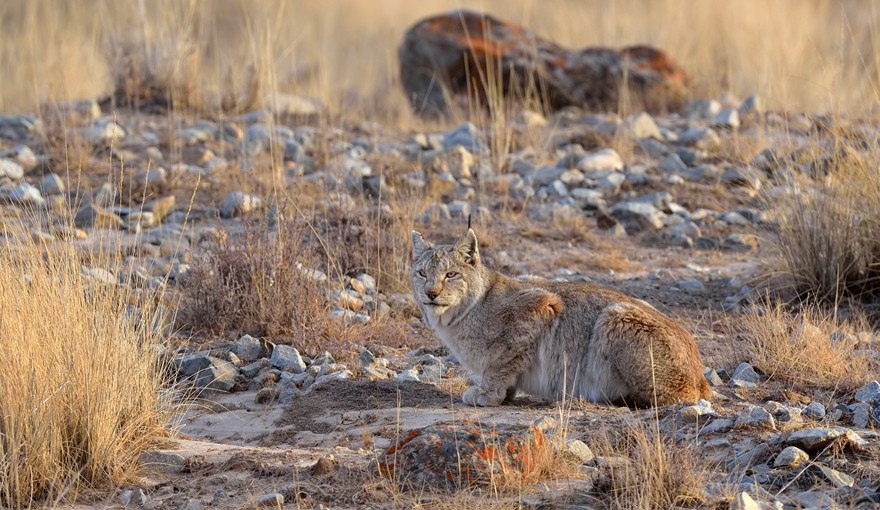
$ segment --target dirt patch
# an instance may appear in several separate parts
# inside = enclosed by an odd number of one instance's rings
[[[448,408],[459,398],[432,385],[408,381],[400,383],[388,380],[368,381],[355,381],[347,380],[332,382],[317,388],[295,399],[275,425],[281,427],[287,427],[293,425],[293,429],[310,430],[320,433],[327,433],[328,424],[316,421],[313,419],[328,410],[336,412],[381,409],[390,409],[399,407],[416,408]]]

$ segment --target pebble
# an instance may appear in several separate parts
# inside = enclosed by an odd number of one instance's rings
[[[734,371],[730,380],[730,387],[735,388],[753,388],[757,386],[756,382],[760,382],[761,378],[748,363],[741,363]]]
[[[737,428],[763,428],[774,429],[776,426],[776,422],[773,416],[760,406],[750,405],[738,416],[734,425]]]
[[[221,216],[225,218],[229,218],[250,213],[258,208],[262,206],[262,201],[257,197],[240,192],[231,192],[225,200],[221,210]]]
[[[871,404],[880,405],[880,382],[874,380],[861,387],[855,394],[854,399],[857,402],[862,402]]]
[[[308,368],[296,348],[287,345],[277,344],[273,350],[269,362],[271,366],[281,370],[285,370],[297,374],[304,372]]]
[[[809,455],[804,451],[794,446],[788,446],[779,453],[774,461],[773,466],[779,468],[795,467],[809,460]]]

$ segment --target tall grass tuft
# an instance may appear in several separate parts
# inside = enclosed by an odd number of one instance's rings
[[[801,294],[835,306],[844,300],[870,302],[880,296],[880,176],[877,172],[877,159],[836,156],[831,160],[832,173],[821,183],[802,186],[797,192],[789,194],[780,200],[779,230],[776,238],[782,257],[782,273],[787,276],[792,288]]]
[[[123,482],[137,471],[139,454],[162,434],[174,411],[163,385],[156,344],[150,325],[152,317],[133,318],[125,313],[128,294],[114,285],[100,284],[85,277],[74,249],[47,250],[23,237],[6,231],[5,245],[0,245],[0,394],[0,505],[22,508],[39,501],[73,499],[80,491]]]

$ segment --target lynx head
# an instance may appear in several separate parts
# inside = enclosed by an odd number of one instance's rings
[[[477,240],[473,230],[469,230],[455,245],[434,246],[424,240],[421,234],[415,231],[411,233],[413,248],[413,263],[411,280],[414,298],[420,310],[433,325],[433,319],[451,311],[448,315],[456,316],[461,312],[465,311],[482,295],[485,288],[485,277],[478,250]],[[449,325],[456,317],[450,317],[441,321]]]

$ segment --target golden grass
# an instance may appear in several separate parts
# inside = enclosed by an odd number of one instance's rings
[[[157,339],[151,328],[155,315],[147,312],[137,319],[126,314],[127,293],[112,285],[102,285],[84,276],[74,249],[47,250],[44,261],[41,247],[8,231],[6,243],[0,250],[0,364],[4,367],[0,372],[0,505],[22,508],[40,500],[58,501],[75,498],[80,491],[123,482],[136,473],[139,453],[164,431],[172,412],[172,403],[163,387]]]
[[[596,455],[610,460],[596,484],[597,498],[612,509],[644,509],[690,507],[700,507],[708,503],[705,489],[710,477],[708,466],[701,460],[692,444],[678,443],[662,436],[656,426],[631,423],[614,430],[607,429],[594,435],[590,445]]]
[[[397,46],[405,30],[420,18],[461,7],[481,10],[532,28],[535,32],[571,47],[649,43],[666,49],[695,77],[700,95],[717,95],[726,89],[738,95],[761,94],[773,109],[861,112],[865,103],[876,103],[880,55],[877,51],[880,11],[875,4],[854,0],[835,2],[799,2],[792,0],[745,0],[737,3],[666,0],[612,1],[528,0],[514,4],[500,0],[429,0],[414,3],[402,0],[306,2],[220,0],[158,1],[13,0],[0,5],[0,67],[16,80],[6,80],[0,88],[0,112],[34,111],[36,105],[57,100],[108,95],[118,86],[131,92],[162,83],[180,103],[203,108],[246,107],[262,92],[280,91],[320,97],[336,111],[359,115],[366,112],[393,122],[406,122],[412,117],[397,84]],[[501,111],[490,107],[495,125]]]
[[[880,293],[880,177],[877,172],[877,156],[856,155],[841,144],[829,162],[830,173],[807,182],[790,181],[788,185],[800,187],[798,192],[767,200],[779,205],[779,225],[776,241],[781,253],[781,271],[790,286],[800,294],[835,305],[845,300],[853,300],[871,304]],[[829,155],[817,146],[812,152],[812,159],[819,160]]]
[[[847,394],[853,392],[875,377],[880,367],[876,361],[856,350],[867,348],[859,345],[864,328],[860,328],[858,322],[847,322],[836,319],[812,307],[799,312],[789,312],[780,305],[765,305],[763,312],[746,313],[731,326],[732,342],[729,346],[734,363],[746,361],[762,372],[772,381],[779,381],[789,389],[810,395],[817,390],[830,391],[839,394]]]

